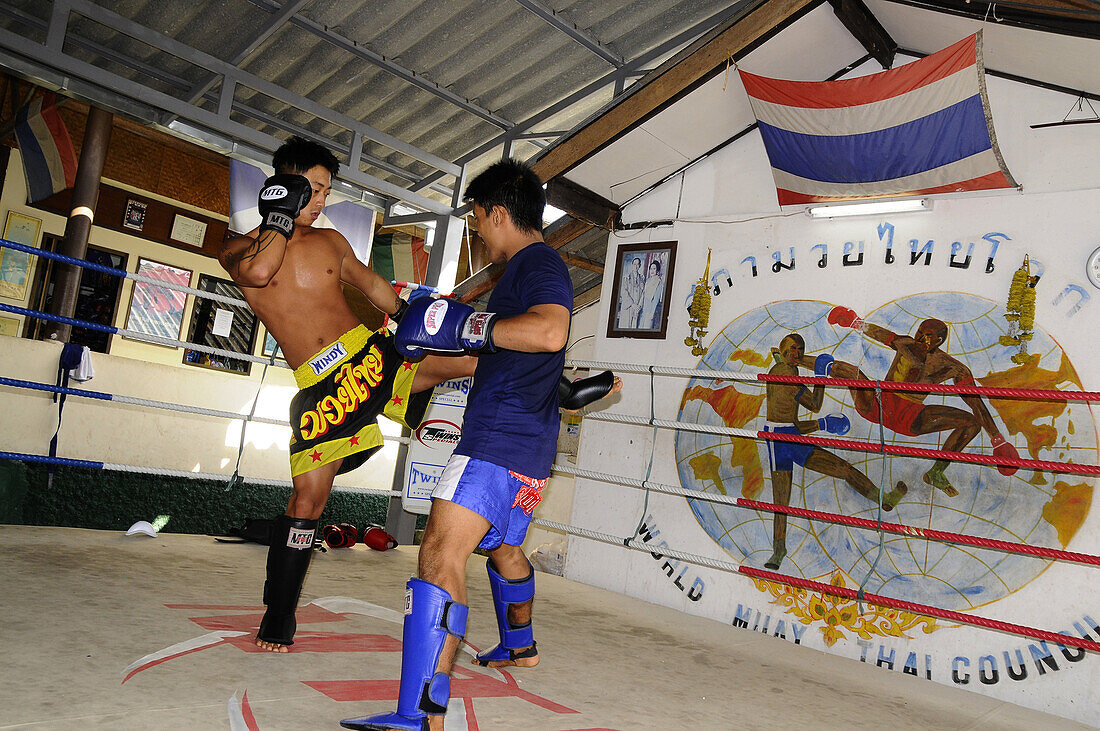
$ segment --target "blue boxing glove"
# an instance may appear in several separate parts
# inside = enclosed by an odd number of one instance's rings
[[[496,313],[476,312],[470,305],[443,298],[438,299],[422,298],[411,302],[403,313],[395,335],[395,344],[400,353],[409,358],[416,358],[428,351],[440,353],[461,353],[465,351],[495,352],[491,336]]]
[[[393,282],[395,286],[399,284],[408,289],[407,300],[398,296],[398,308],[396,312],[387,316],[395,323],[399,323],[409,309],[409,303],[421,298],[430,298],[437,290],[434,288],[423,285]]]
[[[831,434],[840,435],[848,434],[851,426],[849,418],[845,415],[841,414],[830,414],[817,420],[819,428]]]
[[[829,376],[834,362],[834,357],[828,354],[822,353],[817,356],[814,362],[814,372],[816,376]]]

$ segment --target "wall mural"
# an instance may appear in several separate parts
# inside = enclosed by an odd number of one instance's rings
[[[1094,493],[1089,477],[746,439],[680,431],[674,444],[679,475],[683,487],[876,520],[881,495],[884,521],[1062,549],[1070,545],[1088,514]],[[722,327],[697,367],[718,370],[810,374],[827,370],[831,377],[1046,389],[1084,389],[1071,358],[1037,323],[1021,353],[1018,321],[1006,320],[1006,304],[964,292],[940,291],[913,295],[883,303],[871,312],[857,313],[842,302],[781,300],[746,311]],[[1088,403],[884,391],[879,399],[873,390],[751,383],[695,378],[684,389],[678,419],[702,424],[761,430],[796,420],[820,420],[810,434],[900,445],[1097,464],[1097,430]],[[750,511],[743,508],[688,499],[699,525],[733,558],[795,576],[851,587],[863,584],[865,591],[963,612],[996,601],[1026,586],[1051,564],[1044,559],[887,534],[881,545],[877,532]],[[852,602],[755,578],[756,586],[794,622],[817,628],[828,646],[846,638],[937,632],[945,627],[935,619],[864,605],[862,614]],[[747,625],[753,617],[737,617],[734,624]]]

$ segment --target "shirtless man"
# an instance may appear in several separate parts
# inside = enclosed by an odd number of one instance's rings
[[[927,392],[905,391],[882,391],[880,402],[872,388],[850,388],[855,407],[864,418],[898,433],[913,436],[949,431],[941,449],[960,453],[982,429],[989,435],[995,457],[1018,458],[1016,447],[1004,439],[982,399],[974,395],[958,395],[971,411],[947,405],[923,405]],[[940,349],[947,341],[949,330],[945,322],[930,318],[921,322],[914,337],[901,335],[862,320],[850,309],[840,306],[832,308],[826,319],[830,324],[855,330],[897,352],[885,376],[886,381],[928,384],[939,384],[950,380],[957,385],[971,386],[976,383],[969,368]],[[816,374],[846,379],[870,379],[852,364],[819,357],[813,365]],[[952,498],[960,494],[943,473],[950,460],[938,459],[922,477],[925,482]],[[998,471],[1007,476],[1016,473],[1017,467],[999,466]]]
[[[291,466],[293,489],[285,514],[276,519],[269,551],[263,601],[267,606],[255,643],[268,651],[287,652],[296,628],[294,612],[311,556],[314,533],[336,475],[358,467],[383,445],[376,419],[379,412],[411,429],[419,424],[434,386],[446,379],[472,375],[477,359],[433,357],[407,364],[383,329],[372,333],[363,326],[346,303],[341,283],[360,289],[374,306],[393,317],[403,304],[390,284],[358,260],[346,239],[335,230],[313,227],[323,209],[339,164],[331,152],[313,142],[294,137],[276,151],[273,159],[276,175],[267,180],[258,198],[262,224],[247,235],[226,241],[218,259],[243,292],[247,302],[278,343],[300,389],[291,404]]]
[[[875,504],[879,503],[880,491],[863,473],[845,460],[819,446],[790,442],[768,440],[771,470],[773,502],[788,507],[791,496],[793,465],[798,464],[809,470],[842,479],[857,492]],[[804,385],[768,382],[766,386],[766,405],[767,423],[763,431],[793,434],[807,434],[820,430],[836,435],[846,434],[850,428],[849,418],[842,414],[832,414],[816,419],[797,419],[800,405],[813,413],[820,411],[824,398],[824,385],[814,385],[811,393]],[[798,366],[804,362],[805,340],[796,332],[785,336],[772,352],[777,362],[768,374],[799,375]],[[773,571],[779,568],[787,552],[785,543],[787,514],[775,513],[773,517],[773,554],[764,565]],[[904,482],[899,481],[893,490],[881,497],[883,510],[891,511],[906,493],[908,488]]]
[[[255,643],[267,651],[288,653],[296,627],[294,612],[312,554],[313,536],[336,476],[361,466],[383,443],[376,419],[379,413],[412,429],[420,424],[433,387],[446,380],[473,375],[476,357],[430,355],[417,362],[406,361],[393,346],[393,339],[385,329],[369,332],[348,307],[341,286],[343,282],[362,291],[374,306],[398,320],[407,307],[389,283],[358,260],[346,239],[333,229],[313,228],[323,209],[339,165],[332,153],[316,143],[295,137],[279,148],[272,159],[276,174],[267,180],[258,197],[262,224],[248,234],[225,242],[218,260],[242,290],[247,302],[277,341],[300,389],[292,401],[290,455],[293,489],[285,514],[276,520],[271,539],[264,590],[266,609]],[[559,399],[570,408],[578,408],[607,394],[613,386],[611,373],[560,385]]]

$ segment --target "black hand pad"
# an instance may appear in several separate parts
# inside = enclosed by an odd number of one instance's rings
[[[558,390],[559,406],[569,410],[578,410],[607,395],[611,390],[614,384],[614,374],[610,371],[605,371],[596,375],[576,381],[571,382],[563,375],[560,381]]]

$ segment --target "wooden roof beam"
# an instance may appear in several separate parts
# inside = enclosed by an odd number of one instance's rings
[[[547,183],[546,188],[547,203],[567,213],[573,217],[610,230],[614,229],[619,221],[621,212],[616,204],[563,176],[558,176]]]
[[[871,56],[885,69],[891,69],[897,49],[897,44],[877,19],[861,0],[829,0],[837,17],[853,37],[860,42]]]
[[[474,301],[487,292],[492,290],[503,273],[504,265],[500,263],[493,263],[480,270],[456,286],[453,293],[459,301],[467,303]],[[544,231],[544,240],[551,247],[558,250],[593,228],[592,223],[570,219],[563,222],[556,223]]]
[[[738,59],[774,32],[818,4],[822,0],[758,0],[748,4],[725,23],[711,31],[638,81],[611,105],[542,152],[533,163],[534,171],[545,181],[549,181],[579,164],[608,144],[641,124],[703,83],[732,59]]]

